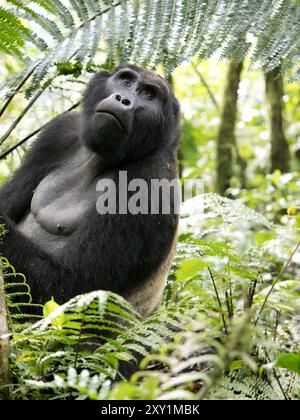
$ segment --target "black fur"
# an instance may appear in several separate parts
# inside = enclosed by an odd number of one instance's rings
[[[143,282],[158,268],[170,250],[177,226],[177,218],[176,214],[164,215],[133,215],[129,214],[99,215],[93,203],[78,227],[68,240],[59,258],[55,258],[35,244],[18,230],[18,224],[30,210],[31,201],[35,190],[41,181],[56,168],[63,167],[73,153],[84,144],[99,155],[99,174],[115,180],[120,170],[128,170],[128,180],[135,178],[143,178],[149,184],[152,178],[174,179],[177,175],[176,151],[179,138],[178,125],[179,106],[169,86],[161,77],[132,65],[123,65],[111,73],[101,72],[92,79],[87,88],[83,100],[83,113],[67,113],[57,117],[45,128],[29,152],[20,168],[6,185],[0,190],[0,223],[6,223],[8,231],[0,246],[1,254],[8,258],[17,271],[24,273],[31,288],[34,303],[43,303],[53,296],[58,303],[63,303],[78,294],[100,289],[113,291],[122,295]],[[161,96],[152,107],[154,112],[148,117],[143,107],[135,112],[128,126],[126,135],[109,123],[103,128],[99,118],[99,127],[93,126],[92,117],[96,105],[114,90],[113,77],[124,68],[128,68],[137,73],[141,81],[158,80],[162,87]]]

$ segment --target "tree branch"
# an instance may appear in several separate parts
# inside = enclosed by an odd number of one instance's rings
[[[219,105],[214,95],[205,79],[198,69],[196,65],[192,64],[192,66],[197,75],[200,79],[201,82],[206,89],[210,98],[215,106],[216,110],[219,111],[220,109]]]
[[[0,140],[0,145],[2,145],[10,135],[11,133],[17,126],[33,105],[49,85],[50,81],[47,81],[43,86],[34,96],[23,110],[19,116],[13,123],[2,137]]]
[[[37,134],[47,126],[51,120],[45,124],[41,126],[29,134],[21,140],[16,144],[7,150],[1,155],[0,156],[0,160],[4,159],[15,150],[25,143],[27,141]],[[67,112],[69,112],[78,107],[80,103],[80,101],[71,106],[70,108],[63,112],[63,114]]]
[[[0,117],[2,116],[10,103],[13,99],[19,92],[20,90],[26,82],[29,79],[40,62],[40,61],[36,63],[35,64],[33,67],[25,76],[16,87],[14,90],[14,91],[7,99],[0,111]]]

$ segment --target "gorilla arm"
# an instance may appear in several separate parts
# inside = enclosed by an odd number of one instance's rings
[[[27,155],[21,166],[16,172],[9,182],[0,190],[0,215],[17,223],[19,222],[29,209],[34,190],[44,177],[53,170],[70,147],[75,143],[74,140],[78,135],[79,118],[77,113],[66,113],[59,116],[49,123],[40,135]]]
[[[0,254],[6,257],[16,270],[27,275],[29,284],[32,286],[32,293],[35,299],[36,303],[41,302],[39,293],[42,293],[51,272],[63,272],[61,265],[53,260],[50,256],[46,254],[22,234],[18,231],[17,226],[18,222],[26,215],[30,208],[32,198],[35,189],[44,177],[54,169],[71,146],[78,135],[78,115],[75,113],[66,113],[59,116],[49,123],[46,128],[42,131],[38,138],[30,150],[21,166],[12,177],[0,190],[0,224],[4,224],[7,232],[0,242]],[[61,133],[65,133],[63,137]]]

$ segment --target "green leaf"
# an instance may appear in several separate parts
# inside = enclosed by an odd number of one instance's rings
[[[276,366],[280,368],[284,368],[296,373],[300,376],[300,352],[298,353],[284,353],[279,356],[277,360]]]
[[[178,271],[177,272],[177,278],[180,282],[189,278],[196,276],[197,273],[201,271],[206,267],[208,266],[208,263],[204,262],[203,260],[199,258],[194,258],[196,259],[191,259],[183,261]]]
[[[55,301],[53,297],[52,297],[50,301],[46,302],[43,308],[43,314],[45,318],[47,317],[53,312],[60,307]],[[62,314],[52,320],[52,325],[57,326],[55,327],[60,327],[64,324],[65,320],[65,316],[66,315]]]
[[[70,62],[59,62],[57,63],[56,64],[57,68],[60,75],[72,75],[76,78],[77,78],[81,75],[83,67],[81,63],[79,62],[74,63]]]
[[[236,360],[231,363],[230,362],[229,369],[231,371],[235,371],[241,369],[244,365],[245,367],[245,362],[242,360]]]
[[[287,212],[289,216],[297,216],[295,215],[300,214],[300,206],[292,206],[288,208],[287,211]]]
[[[273,232],[267,231],[263,231],[259,232],[256,232],[254,236],[258,246],[260,247],[262,244],[272,239],[277,235]]]

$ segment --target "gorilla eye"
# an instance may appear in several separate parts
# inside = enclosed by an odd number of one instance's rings
[[[144,94],[148,100],[153,100],[156,96],[156,94],[155,90],[151,88],[148,88],[144,90]]]
[[[132,85],[131,84],[131,80],[127,77],[122,77],[122,79],[121,79],[124,84],[128,86]]]

